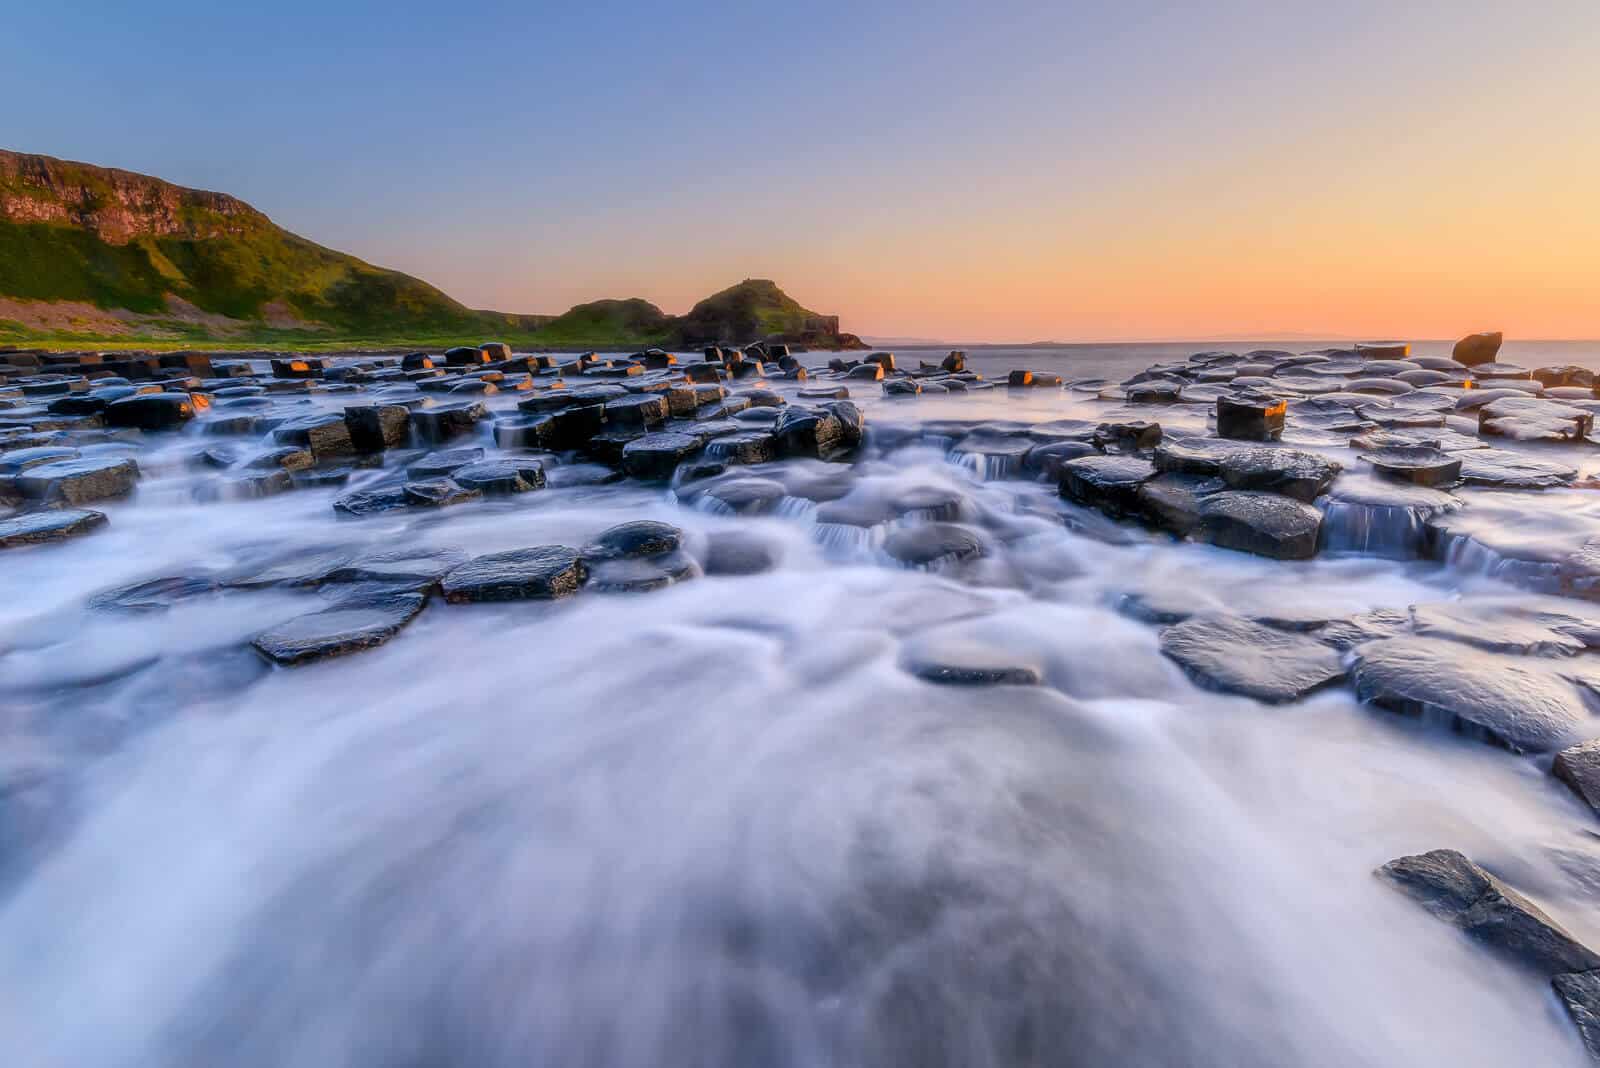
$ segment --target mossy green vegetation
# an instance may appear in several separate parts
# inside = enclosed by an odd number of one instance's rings
[[[0,340],[59,346],[133,347],[206,345],[219,348],[316,348],[387,347],[494,338],[525,348],[636,348],[777,339],[826,347],[838,346],[837,320],[810,312],[768,280],[748,280],[699,302],[686,317],[673,317],[642,298],[583,303],[556,317],[471,310],[420,279],[370,264],[283,230],[260,212],[225,194],[186,189],[146,176],[44,157],[0,151]]]

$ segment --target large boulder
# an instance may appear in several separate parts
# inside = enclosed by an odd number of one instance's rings
[[[1200,507],[1200,520],[1195,535],[1198,539],[1222,547],[1279,559],[1309,559],[1316,554],[1322,513],[1312,506],[1290,498],[1263,492],[1230,490],[1205,497]]]
[[[1532,902],[1456,850],[1441,849],[1418,855],[1401,857],[1380,867],[1375,874],[1421,904],[1427,911],[1514,962],[1546,976],[1600,969],[1600,955],[1583,945]]]
[[[1391,711],[1445,724],[1460,732],[1518,752],[1547,752],[1572,743],[1591,718],[1584,699],[1562,663],[1495,653],[1438,638],[1401,636],[1357,646],[1351,675],[1359,697]]]
[[[489,554],[475,558],[447,573],[442,580],[442,590],[447,601],[454,603],[558,598],[577,592],[587,579],[589,569],[577,550],[562,545],[552,545]]]
[[[1470,367],[1494,362],[1501,347],[1503,339],[1503,332],[1495,331],[1468,335],[1457,341],[1453,347],[1452,356],[1457,363]]]

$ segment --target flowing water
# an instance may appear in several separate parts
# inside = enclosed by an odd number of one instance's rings
[[[1172,541],[1080,514],[1009,466],[954,456],[922,424],[943,419],[1101,418],[1108,407],[1067,391],[865,400],[870,439],[853,468],[792,461],[767,471],[790,491],[764,515],[732,514],[686,492],[631,482],[589,484],[588,464],[551,468],[551,489],[417,517],[408,511],[340,522],[330,504],[347,487],[199,504],[191,432],[138,450],[145,478],[100,534],[0,560],[0,1063],[22,1066],[849,1065],[1582,1065],[1583,1052],[1546,986],[1492,957],[1372,878],[1374,867],[1401,854],[1453,847],[1494,868],[1590,942],[1600,942],[1600,843],[1592,815],[1546,773],[1549,765],[1360,705],[1344,686],[1280,707],[1200,689],[1158,651],[1159,629],[1126,613],[1127,597],[1172,598],[1290,622],[1518,593],[1479,560],[1443,564],[1354,551],[1291,564]],[[298,668],[267,668],[244,643],[320,600],[310,589],[226,589],[133,615],[86,608],[97,591],[160,575],[216,574],[275,554],[305,557],[328,546],[494,551],[555,542],[579,547],[614,522],[658,518],[684,529],[691,552],[731,529],[759,542],[779,563],[761,574],[705,576],[650,593],[585,593],[561,602],[430,606],[383,647]],[[884,553],[884,538],[927,517],[955,518],[980,534],[986,555],[957,567],[904,568]],[[1145,346],[1100,355],[972,352],[979,370],[1024,366],[1113,379],[1191,349]],[[942,686],[906,670],[927,657],[969,656],[1034,669],[1043,685]],[[1505,519],[1536,537],[1549,517],[1594,510],[1581,489],[1517,495]],[[848,473],[846,503],[889,515],[878,525],[828,521],[827,495],[794,491]],[[1505,360],[1589,363],[1584,352],[1531,357],[1508,345]]]

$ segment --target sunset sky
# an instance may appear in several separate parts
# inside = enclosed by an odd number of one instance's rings
[[[127,168],[241,196],[305,237],[423,277],[472,306],[549,313],[598,296],[645,296],[673,313],[741,277],[772,277],[809,307],[840,314],[849,331],[958,340],[1125,339],[1282,333],[1438,337],[1496,328],[1518,337],[1600,337],[1600,2],[1164,3],[447,4],[288,2],[270,5],[75,3],[14,5],[0,47],[7,83],[0,146]]]

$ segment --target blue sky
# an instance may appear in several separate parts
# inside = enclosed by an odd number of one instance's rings
[[[1600,230],[1570,175],[1600,164],[1592,127],[1600,86],[1589,51],[1600,36],[1600,5],[1587,0],[1530,5],[1333,2],[1313,4],[502,4],[466,3],[24,4],[9,13],[0,58],[9,79],[0,145],[137,170],[239,195],[306,237],[424,277],[474,306],[550,312],[596,296],[644,295],[672,311],[742,276],[766,276],[864,332],[1001,338],[1142,336],[1271,328],[1420,333],[1444,329],[1491,298],[1483,324],[1561,334],[1586,323],[1570,277],[1600,263],[1577,248]],[[1451,272],[1477,233],[1496,247],[1471,278]],[[1420,304],[1393,295],[1422,283],[1435,287]]]

